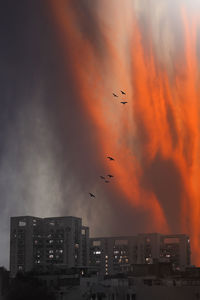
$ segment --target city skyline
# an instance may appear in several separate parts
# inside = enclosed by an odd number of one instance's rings
[[[185,272],[186,268],[191,267],[190,237],[184,234],[176,234],[142,233],[132,236],[94,237],[90,237],[90,228],[83,225],[81,218],[69,216],[44,218],[39,218],[35,216],[19,216],[10,218],[10,277],[14,278],[18,272],[27,273],[33,271],[41,273],[46,272],[50,272],[51,267],[64,269],[81,268],[92,268],[96,269],[100,276],[119,274],[121,272],[126,272],[129,267],[134,265],[166,263],[171,264],[174,271],[180,271]]]

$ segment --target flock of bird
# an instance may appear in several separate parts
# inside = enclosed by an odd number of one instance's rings
[[[110,179],[109,181],[108,178],[111,179],[115,176],[111,174],[107,174],[106,176],[100,175],[100,177],[99,175],[100,179],[104,180],[105,183],[110,183]],[[111,161],[114,161],[115,159],[113,157],[109,156],[107,156],[107,159]],[[95,197],[93,198],[97,197],[92,193],[91,192],[89,193],[90,197]],[[129,102],[125,101],[121,101],[120,103],[124,105]],[[122,95],[126,95],[126,93],[124,91],[120,90],[120,91]],[[114,97],[119,97],[117,94],[113,93],[112,93]]]
[[[125,101],[121,101],[120,103],[124,104],[123,105],[129,102]],[[126,95],[126,93],[125,92],[121,90],[122,91],[120,91],[122,95]],[[118,97],[118,95],[114,93],[113,94],[114,97]]]

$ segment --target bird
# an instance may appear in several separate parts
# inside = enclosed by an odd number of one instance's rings
[[[105,180],[105,177],[104,176],[100,176],[100,178]]]
[[[114,158],[113,158],[109,156],[107,157],[110,161],[114,161]]]
[[[105,183],[109,183],[109,181],[107,180],[105,180]]]
[[[118,97],[118,94],[117,96],[114,92],[113,95],[114,97]]]
[[[95,195],[91,193],[88,194],[92,197],[95,197]]]
[[[125,101],[121,101],[123,102],[119,102],[122,103],[123,105],[129,102]]]
[[[106,175],[110,178],[113,178],[114,176],[110,174]]]
[[[127,94],[125,92],[121,90],[121,92],[124,96],[125,95]]]

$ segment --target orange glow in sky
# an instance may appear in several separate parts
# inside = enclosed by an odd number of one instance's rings
[[[113,7],[108,6],[103,18],[100,11],[96,16],[101,40],[89,38],[90,33],[82,31],[79,22],[79,17],[71,2],[51,0],[51,4],[55,23],[59,33],[59,40],[66,54],[66,60],[71,66],[71,75],[76,83],[80,102],[80,107],[88,118],[92,120],[95,133],[98,137],[100,161],[102,165],[109,163],[104,158],[109,155],[116,158],[115,162],[110,162],[110,173],[115,174],[116,180],[113,187],[113,194],[118,191],[124,195],[124,201],[131,203],[133,208],[137,207],[148,212],[151,217],[151,223],[146,225],[150,231],[180,233],[188,233],[191,237],[193,262],[200,265],[198,250],[200,246],[200,214],[199,195],[200,161],[199,111],[200,93],[198,85],[199,81],[199,62],[197,54],[199,22],[199,17],[191,18],[186,9],[181,6],[179,12],[179,25],[183,32],[181,48],[170,56],[170,62],[173,67],[168,68],[166,61],[162,63],[154,42],[154,36],[152,30],[145,32],[134,11],[127,8],[122,16],[120,6]],[[112,11],[113,23],[108,23],[108,16]],[[128,95],[120,95],[121,88]],[[120,104],[123,99],[129,102],[124,105]],[[119,94],[118,98],[113,97],[112,92]]]

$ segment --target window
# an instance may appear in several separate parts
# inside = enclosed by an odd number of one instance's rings
[[[93,241],[93,246],[100,246],[101,245],[101,241],[97,240],[95,241]]]
[[[81,233],[83,234],[81,235],[86,235],[86,230],[84,229],[82,229]]]
[[[115,240],[115,245],[128,245],[128,240]]]
[[[179,239],[177,238],[165,238],[164,240],[164,244],[179,244]]]
[[[55,221],[53,220],[49,222],[50,227],[51,226],[55,226]]]
[[[24,221],[19,221],[19,226],[22,227],[26,226],[26,222]]]

